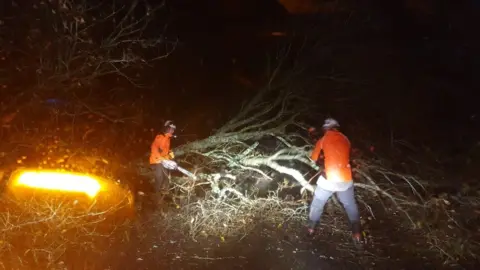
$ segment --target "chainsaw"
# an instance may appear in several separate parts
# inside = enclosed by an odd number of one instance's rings
[[[178,165],[175,161],[169,160],[164,160],[160,163],[167,169],[172,170],[176,170],[189,177],[193,179],[193,180],[197,180],[197,178],[194,174],[183,168],[179,166]]]

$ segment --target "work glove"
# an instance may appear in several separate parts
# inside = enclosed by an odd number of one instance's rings
[[[163,160],[161,163],[163,167],[170,170],[174,170],[177,169],[178,166],[176,162],[171,160]]]

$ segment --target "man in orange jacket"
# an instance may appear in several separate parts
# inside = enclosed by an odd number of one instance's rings
[[[164,161],[169,161],[174,158],[174,154],[170,149],[170,141],[175,131],[176,127],[172,121],[167,121],[164,126],[162,133],[158,134],[155,138],[151,145],[151,152],[149,160],[155,176],[155,182],[154,186],[157,193],[162,192],[166,188],[168,189],[169,182],[169,178],[166,171],[169,166],[166,166],[167,163]],[[171,163],[175,164],[174,162]]]
[[[309,218],[310,220],[308,229],[309,234],[313,234],[315,228],[319,223],[325,205],[331,196],[335,193],[338,199],[342,204],[346,212],[350,222],[353,238],[357,243],[362,241],[359,210],[354,195],[354,190],[350,160],[350,151],[351,147],[350,142],[347,137],[338,130],[339,124],[335,119],[327,118],[322,127],[324,131],[323,137],[318,140],[311,155],[313,161],[317,162],[321,152],[323,151],[324,161],[324,172],[319,177],[317,181],[317,186],[314,192],[314,197],[311,203]]]

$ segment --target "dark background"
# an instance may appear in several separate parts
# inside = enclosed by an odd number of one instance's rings
[[[393,141],[408,141],[416,147],[428,147],[449,157],[464,154],[472,150],[478,142],[479,124],[477,91],[480,85],[477,73],[480,66],[478,29],[479,1],[408,1],[404,0],[388,1],[373,0],[365,1],[306,1],[321,6],[309,13],[296,14],[288,11],[278,1],[230,0],[209,0],[203,1],[179,0],[165,2],[165,7],[152,30],[161,30],[167,40],[179,39],[179,44],[173,54],[142,75],[149,89],[140,91],[150,103],[150,127],[158,128],[165,119],[175,119],[181,131],[177,144],[192,139],[206,136],[235,113],[242,103],[258,91],[268,80],[266,72],[268,59],[274,59],[280,50],[291,43],[293,49],[290,57],[299,59],[307,68],[304,77],[319,77],[314,84],[305,85],[310,93],[309,98],[318,104],[304,121],[318,126],[326,115],[335,116],[353,139],[367,140],[374,144],[391,145]],[[8,46],[19,46],[27,30],[29,13],[24,8],[32,5],[24,0],[13,5],[11,1],[2,1],[3,31],[16,41]],[[20,88],[25,79],[12,74],[8,76]],[[112,87],[108,78],[102,83],[107,87]],[[283,32],[285,36],[273,36],[272,32]],[[304,44],[301,55],[294,53]],[[140,93],[132,87],[132,93]],[[336,3],[335,8],[327,8]]]
[[[310,59],[311,75],[342,78],[353,82],[349,84],[326,80],[311,88],[311,92],[317,96],[320,109],[312,113],[311,124],[320,124],[323,114],[329,114],[340,119],[345,126],[359,122],[373,133],[385,135],[394,132],[398,139],[404,139],[419,144],[427,144],[453,153],[470,149],[478,138],[478,110],[476,94],[480,81],[475,75],[479,67],[477,26],[479,10],[478,1],[400,1],[373,1],[343,1],[346,11],[328,12],[312,14],[290,14],[276,1],[175,1],[168,6],[174,16],[167,32],[178,36],[183,44],[173,56],[167,60],[166,71],[158,72],[172,89],[185,89],[185,96],[200,96],[199,101],[192,105],[214,117],[215,113],[228,115],[228,108],[234,108],[224,97],[230,97],[234,100],[252,94],[264,81],[266,53],[274,54],[277,48],[291,41],[295,42],[307,36],[312,40],[319,41],[323,46],[309,49],[303,56]],[[178,115],[187,110],[182,102],[175,102],[172,106],[172,117],[185,118]],[[287,32],[288,36],[283,38],[268,36],[273,31]],[[249,87],[239,82],[238,77],[248,80],[253,86]],[[232,64],[231,58],[236,58],[236,65]]]

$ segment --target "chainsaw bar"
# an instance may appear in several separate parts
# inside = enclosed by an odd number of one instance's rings
[[[183,168],[179,166],[177,166],[177,170],[184,174],[185,175],[195,180],[197,180],[197,178],[194,174]]]

